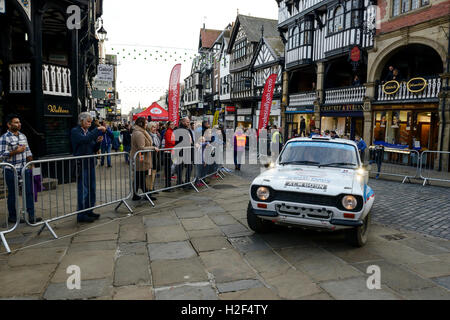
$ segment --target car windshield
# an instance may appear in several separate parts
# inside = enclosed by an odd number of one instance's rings
[[[355,147],[347,144],[327,142],[301,141],[296,141],[288,144],[280,156],[279,163],[282,165],[294,164],[295,165],[309,165],[321,167],[357,167],[358,165],[357,152]]]

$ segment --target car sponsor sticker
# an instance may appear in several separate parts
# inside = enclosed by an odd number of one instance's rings
[[[285,187],[304,188],[313,189],[317,190],[326,191],[328,187],[326,184],[322,184],[310,182],[302,181],[288,181],[285,183]]]

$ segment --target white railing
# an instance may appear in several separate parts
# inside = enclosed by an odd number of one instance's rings
[[[44,64],[42,67],[43,93],[48,95],[67,96],[72,96],[71,87],[71,72],[69,68],[58,66]]]
[[[9,66],[10,76],[10,93],[31,93],[31,64],[27,63],[28,64],[12,64]]]
[[[313,105],[317,98],[317,94],[314,90],[310,92],[301,93],[297,94],[293,94],[289,96],[289,106],[295,107],[296,106],[311,106]]]
[[[362,103],[364,98],[366,94],[366,86],[353,86],[351,87],[346,87],[342,88],[332,89],[325,90],[325,104],[330,104],[351,103]]]
[[[387,95],[383,91],[383,85],[378,85],[378,92],[377,101],[409,100],[430,99],[439,97],[441,86],[441,78],[431,78],[427,80],[427,85],[425,89],[420,93],[414,93],[410,92],[407,88],[407,82],[401,82],[399,90],[394,94]]]

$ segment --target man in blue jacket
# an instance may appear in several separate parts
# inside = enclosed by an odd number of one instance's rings
[[[360,136],[356,136],[355,139],[355,140],[357,144],[358,150],[360,151],[361,161],[365,162],[364,161],[364,157],[366,148],[367,148],[367,144],[365,142]]]
[[[100,217],[100,215],[94,213],[93,210],[86,210],[95,206],[96,198],[96,185],[95,164],[94,157],[90,158],[77,160],[77,181],[78,203],[78,211],[84,211],[78,214],[77,219],[78,222],[87,222],[91,223]],[[106,132],[106,128],[102,126],[89,131],[92,121],[91,113],[85,112],[79,115],[79,125],[71,130],[71,139],[74,156],[81,156],[94,155],[100,149],[100,145],[103,140],[102,134]]]

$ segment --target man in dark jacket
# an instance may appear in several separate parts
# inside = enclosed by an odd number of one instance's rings
[[[131,149],[131,125],[128,124],[121,132],[122,137],[122,141],[124,150],[124,152],[127,152],[127,154],[125,154],[125,159],[127,164],[129,164],[129,153]]]
[[[100,217],[99,215],[94,213],[92,209],[86,210],[95,206],[96,198],[95,164],[94,157],[90,158],[77,160],[76,174],[77,176],[78,210],[84,212],[78,213],[77,220],[79,222],[92,222]],[[79,115],[79,125],[71,130],[71,139],[74,156],[80,156],[95,155],[100,148],[100,145],[103,140],[102,133],[106,132],[106,128],[102,126],[89,131],[92,121],[92,117],[90,113],[84,112]]]
[[[174,132],[177,138],[178,134],[179,139],[176,143],[175,148],[183,146],[191,146],[191,161],[188,163],[181,162],[177,166],[176,170],[177,174],[177,184],[179,185],[183,184],[182,178],[183,168],[186,168],[185,177],[185,183],[191,182],[192,163],[194,159],[194,148],[193,150],[194,142],[194,138],[190,129],[190,118],[186,117],[180,120],[180,126]],[[190,136],[190,142],[183,142],[183,136]],[[179,153],[180,157],[183,157],[183,152],[187,150],[184,150]],[[182,132],[184,130],[187,132]]]

